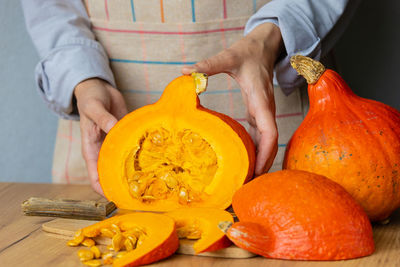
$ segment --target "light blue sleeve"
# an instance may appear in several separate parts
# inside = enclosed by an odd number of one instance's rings
[[[37,84],[38,90],[49,107],[62,117],[70,119],[80,119],[76,109],[73,103],[73,91],[76,85],[82,81],[87,79],[96,77],[104,80],[115,86],[114,78],[109,65],[109,60],[102,46],[96,41],[91,29],[91,25],[87,13],[81,0],[22,0],[22,4],[26,23],[27,29],[40,56],[40,61],[36,67],[35,72],[35,79]]]
[[[296,88],[300,86],[304,81],[290,65],[290,56],[297,54],[301,54],[318,60],[326,54],[333,46],[343,32],[351,18],[360,0],[273,0],[265,5],[255,14],[249,20],[245,29],[245,35],[262,23],[270,22],[275,24],[280,28],[285,48],[285,55],[276,63],[274,79],[280,86],[285,94],[289,94]]]

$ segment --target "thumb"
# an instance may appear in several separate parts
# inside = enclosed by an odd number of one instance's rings
[[[89,109],[85,112],[87,116],[88,117],[106,133],[108,133],[111,129],[117,122],[118,120],[109,112],[108,112],[101,101],[93,101],[90,106],[90,109]]]
[[[215,74],[222,73],[231,73],[239,64],[239,58],[234,53],[229,50],[224,50],[218,54],[207,59],[201,61],[191,66],[187,66],[183,67],[181,71],[185,75],[192,74],[190,73],[197,72],[204,73],[210,76]]]

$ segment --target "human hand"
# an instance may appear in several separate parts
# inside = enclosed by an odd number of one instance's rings
[[[91,78],[80,83],[75,87],[74,94],[77,100],[77,104],[80,117],[80,124],[82,147],[82,154],[85,160],[92,188],[99,194],[104,195],[100,185],[97,170],[97,163],[99,151],[106,134],[116,123],[120,119],[127,113],[126,104],[120,92],[105,81],[97,78]]]
[[[250,125],[250,133],[256,142],[257,148],[257,156],[255,174],[259,175],[269,170],[277,153],[278,145],[277,147],[278,133],[275,118],[275,108],[274,93],[272,81],[274,64],[282,49],[283,43],[279,27],[271,23],[265,23],[258,26],[247,35],[235,43],[229,48],[212,57],[202,61],[192,66],[186,66],[182,68],[182,74],[189,74],[196,71],[210,75],[221,73],[226,73],[236,80],[240,86],[243,99],[247,108],[247,119]]]

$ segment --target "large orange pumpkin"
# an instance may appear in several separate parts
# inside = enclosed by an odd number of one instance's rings
[[[400,206],[400,112],[382,103],[357,96],[337,73],[324,67],[321,63],[302,56],[294,56],[291,63],[297,71],[306,78],[308,84],[308,91],[310,102],[310,109],[304,120],[292,137],[287,147],[283,168],[304,170],[323,175],[342,185],[361,205],[365,209],[371,220],[384,220],[396,209]]]
[[[201,106],[197,94],[205,90],[207,82],[207,76],[200,74],[192,74],[192,76],[181,76],[174,80],[167,86],[158,102],[133,111],[126,116],[113,127],[106,137],[99,153],[98,166],[99,180],[106,197],[115,203],[119,208],[135,210],[160,211],[169,211],[184,207],[207,207],[225,209],[231,204],[233,194],[239,187],[253,176],[255,157],[255,150],[253,142],[243,126],[228,116],[207,109]]]
[[[374,245],[371,225],[366,214],[360,206],[343,187],[323,176],[299,170],[284,170],[276,172],[265,174],[244,185],[235,193],[232,204],[239,221],[226,230],[229,239],[240,247],[260,255],[271,258],[311,260],[337,260],[354,258],[368,255],[374,252]],[[227,225],[221,224],[223,229]]]

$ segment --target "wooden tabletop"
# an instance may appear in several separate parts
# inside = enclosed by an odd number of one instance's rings
[[[65,241],[48,236],[41,230],[41,224],[54,219],[49,217],[31,217],[23,215],[20,208],[21,202],[32,196],[37,196],[49,198],[67,198],[83,200],[100,200],[101,198],[86,185],[63,185],[41,184],[0,183],[0,266],[27,266],[31,267],[38,266],[83,266],[76,255],[76,248],[67,247]],[[363,267],[388,266],[400,266],[400,210],[393,214],[389,225],[374,225],[374,237],[376,248],[374,255],[358,259],[344,261],[328,262],[293,261],[268,259],[261,257],[246,259],[226,259],[195,256],[175,255],[153,265],[158,266],[226,266],[232,267],[237,266],[263,266],[274,267],[279,266],[300,267],[323,266],[358,266]]]

